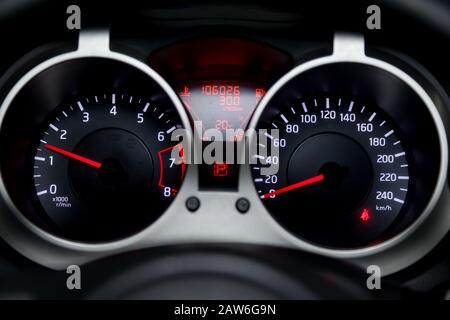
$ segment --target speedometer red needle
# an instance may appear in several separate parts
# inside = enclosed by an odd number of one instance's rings
[[[49,144],[45,144],[45,148],[52,151],[72,159],[76,160],[93,167],[99,169],[102,167],[102,163],[95,161],[79,155],[73,153]]]
[[[321,181],[325,178],[323,174],[321,174],[301,181],[296,183],[267,193],[261,196],[262,199],[268,198],[272,196],[287,192],[288,191],[306,186],[317,183]]]

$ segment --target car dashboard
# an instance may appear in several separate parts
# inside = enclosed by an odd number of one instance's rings
[[[188,246],[222,246],[267,252],[274,248],[307,255],[303,262],[321,258],[346,265],[365,275],[375,266],[387,282],[418,295],[444,299],[449,290],[449,265],[450,193],[448,179],[450,80],[447,70],[449,31],[399,5],[402,1],[382,3],[382,29],[368,29],[369,4],[335,6],[327,1],[325,13],[318,5],[241,1],[184,4],[180,2],[146,4],[139,1],[106,6],[83,3],[73,9],[81,8],[82,29],[69,28],[69,4],[50,1],[37,2],[0,19],[0,37],[9,47],[0,54],[0,234],[0,261],[14,273],[61,274],[70,266],[88,267],[117,256],[136,258],[138,252]],[[202,259],[202,267],[218,270],[220,262]],[[189,257],[172,265],[189,265]],[[117,291],[104,289],[100,298]]]

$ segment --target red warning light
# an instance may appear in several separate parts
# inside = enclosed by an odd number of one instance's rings
[[[260,88],[257,88],[255,94],[256,98],[262,98],[265,94],[266,93],[264,89]]]
[[[228,164],[224,163],[214,163],[213,168],[213,176],[218,177],[224,177],[228,176]]]
[[[369,214],[369,210],[365,208],[364,208],[360,216],[360,219],[363,221],[367,221],[371,219],[371,215]]]
[[[190,91],[188,87],[186,86],[185,85],[183,89],[180,93],[180,96],[183,97],[189,97],[190,95]]]

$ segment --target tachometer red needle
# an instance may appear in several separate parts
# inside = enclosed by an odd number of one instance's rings
[[[323,174],[321,174],[315,176],[296,183],[276,190],[265,194],[260,197],[263,199],[268,198],[272,196],[287,192],[288,191],[310,185],[321,181],[325,178]]]
[[[59,148],[55,146],[49,144],[45,144],[45,148],[52,151],[72,159],[76,160],[93,167],[99,169],[102,167],[102,163],[95,161],[79,155],[73,153]]]

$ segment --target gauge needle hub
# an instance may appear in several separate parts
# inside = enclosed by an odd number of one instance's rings
[[[99,169],[102,167],[102,163],[98,162],[82,156],[73,153],[49,144],[45,144],[46,149],[54,152],[69,158],[80,162],[95,168]]]
[[[325,176],[322,174],[320,174],[301,181],[282,188],[267,193],[261,196],[261,199],[264,199],[293,190],[317,183],[325,179]]]

